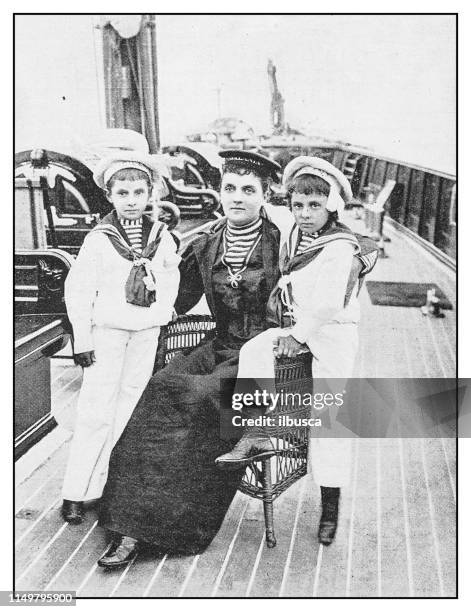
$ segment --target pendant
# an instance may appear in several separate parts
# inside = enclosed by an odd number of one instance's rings
[[[239,284],[237,283],[242,279],[242,275],[238,272],[234,273],[230,271],[229,270],[229,274],[227,278],[233,288],[238,288]]]

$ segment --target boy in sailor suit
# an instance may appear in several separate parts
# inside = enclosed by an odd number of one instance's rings
[[[151,198],[153,184],[158,177],[157,170],[151,156],[140,152],[122,151],[101,161],[93,174],[96,182],[105,192],[115,208],[87,236],[65,283],[65,300],[74,335],[74,359],[83,369],[83,380],[78,403],[77,420],[64,481],[62,515],[70,523],[79,523],[83,520],[84,501],[100,498],[106,482],[110,453],[129,419],[152,373],[160,329],[171,319],[179,283],[179,262],[175,242],[164,224],[160,222],[153,223],[144,212]]]
[[[288,239],[282,248],[280,257],[281,277],[270,299],[269,310],[280,327],[270,329],[257,336],[242,347],[239,360],[238,378],[274,379],[274,357],[292,357],[308,347],[313,356],[313,379],[347,378],[352,376],[358,345],[359,304],[357,298],[359,271],[363,275],[371,270],[377,258],[376,247],[361,250],[357,238],[350,229],[338,221],[338,213],[352,196],[350,186],[345,176],[330,163],[319,158],[303,156],[290,161],[284,172],[283,181],[289,195],[295,222]],[[351,440],[347,438],[320,438],[311,440],[311,460],[315,479],[321,487],[322,513],[319,529],[319,541],[326,546],[332,542],[336,533],[340,487],[348,483],[350,474]],[[223,468],[232,469],[257,456],[269,456],[272,445],[268,438],[249,441],[250,434],[246,434],[231,452],[218,458],[217,463]]]

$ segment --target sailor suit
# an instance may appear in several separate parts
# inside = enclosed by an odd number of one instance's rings
[[[133,248],[114,210],[88,234],[66,280],[65,289],[65,300],[74,335],[74,354],[94,350],[96,362],[83,370],[83,380],[78,402],[77,419],[63,486],[63,499],[82,501],[99,498],[106,482],[109,458],[112,448],[124,429],[152,373],[160,330],[171,318],[178,289],[180,257],[176,253],[175,243],[164,224],[154,224],[143,216],[142,231],[143,254],[152,253],[143,260],[140,253]],[[145,287],[138,276],[141,271],[141,276],[151,280],[150,289]]]
[[[334,378],[347,379],[351,377],[358,348],[359,303],[357,297],[358,281],[352,282],[352,268],[354,260],[360,249],[356,238],[351,231],[340,223],[335,223],[309,244],[297,227],[293,227],[287,243],[283,246],[280,259],[282,273],[277,289],[272,296],[283,311],[284,322],[288,318],[288,326],[269,329],[251,340],[241,349],[239,363],[238,378],[274,379],[273,343],[278,337],[292,335],[298,342],[307,345],[313,356],[312,371],[314,382],[319,378],[328,379]],[[349,481],[351,462],[350,457],[351,441],[348,437],[320,438],[311,439],[310,457],[315,479],[319,485],[329,487],[341,487]],[[280,323],[280,312],[277,316]]]

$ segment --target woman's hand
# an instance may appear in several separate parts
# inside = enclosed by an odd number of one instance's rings
[[[84,368],[91,366],[96,360],[94,350],[88,351],[76,354],[74,354],[74,362],[78,365],[82,366]]]
[[[298,342],[292,335],[275,338],[274,343],[274,354],[276,358],[283,356],[291,358],[298,354],[304,346],[303,344]]]
[[[171,202],[161,201],[156,203],[154,207],[154,219],[157,218],[161,222],[166,224],[169,231],[173,230],[178,224],[180,220],[180,211],[178,207]]]

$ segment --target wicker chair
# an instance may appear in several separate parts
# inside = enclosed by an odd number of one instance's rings
[[[269,548],[275,547],[276,543],[274,528],[273,502],[284,491],[307,473],[307,464],[309,433],[308,427],[284,425],[280,417],[305,418],[310,416],[310,408],[296,405],[289,396],[287,401],[279,402],[276,409],[270,414],[278,425],[267,428],[275,449],[275,456],[261,461],[254,461],[248,466],[238,489],[245,494],[263,501],[266,532],[266,543]],[[162,329],[156,360],[155,370],[162,369],[177,353],[196,347],[207,334],[215,334],[215,322],[210,315],[183,315]],[[275,364],[275,387],[277,392],[292,393],[312,393],[312,384],[311,367],[312,355],[307,351],[292,359],[284,358],[278,359]]]

